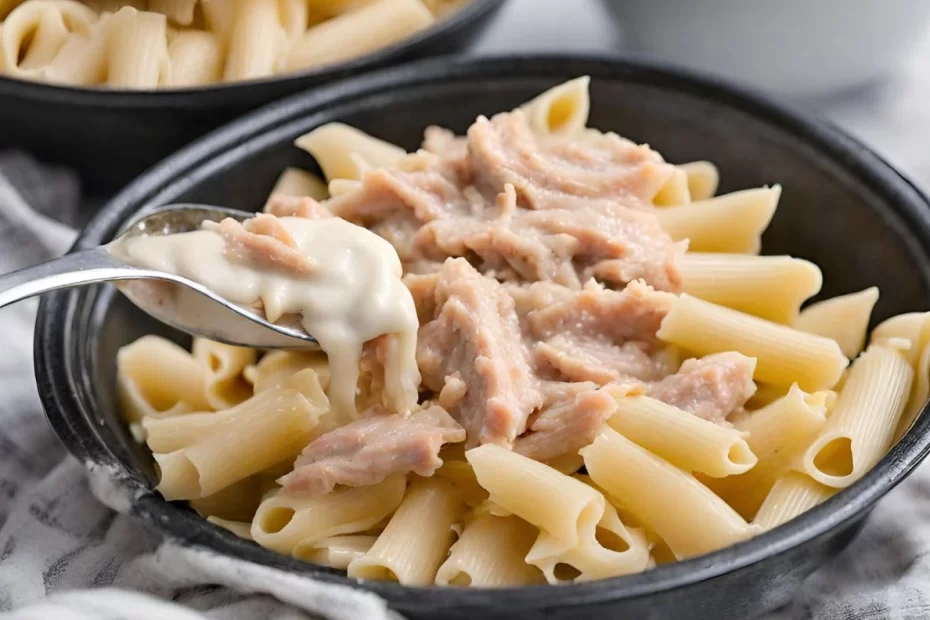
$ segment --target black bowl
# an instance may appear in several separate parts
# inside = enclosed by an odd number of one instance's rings
[[[723,192],[779,182],[784,186],[781,205],[763,242],[768,253],[789,253],[815,261],[823,268],[826,297],[880,284],[883,288],[875,319],[930,307],[930,212],[926,198],[879,157],[840,132],[731,87],[648,64],[596,58],[522,58],[430,61],[389,70],[285,100],[217,131],[149,171],[108,204],[83,232],[75,247],[84,248],[109,240],[121,223],[143,209],[178,201],[215,203],[250,210],[262,204],[279,171],[286,165],[314,165],[308,157],[290,144],[296,136],[327,121],[347,122],[411,149],[418,145],[424,125],[435,122],[461,132],[479,114],[509,109],[555,83],[586,73],[592,77],[591,124],[653,145],[675,163],[707,157],[721,167]],[[491,590],[404,587],[390,583],[353,581],[342,574],[270,552],[207,523],[182,504],[165,502],[154,491],[150,455],[133,441],[120,419],[114,396],[116,349],[146,333],[160,333],[184,342],[185,338],[151,321],[108,286],[48,295],[41,306],[36,337],[36,369],[40,391],[50,422],[67,447],[84,462],[102,462],[125,474],[140,494],[131,511],[165,535],[191,545],[378,593],[395,608],[416,618],[582,618],[611,614],[615,617],[746,618],[784,604],[813,570],[840,551],[855,536],[874,503],[909,474],[930,450],[930,417],[926,416],[860,481],[800,518],[754,539],[720,551],[638,575],[570,586]]]
[[[461,49],[480,34],[503,5],[505,0],[472,0],[468,5],[439,21],[432,27],[396,44],[348,62],[265,79],[186,89],[135,91],[66,87],[0,76],[0,148],[15,147],[21,148],[48,162],[62,164],[77,170],[90,193],[111,195],[144,170],[198,137],[251,110],[286,96],[367,71],[414,58],[428,57]]]

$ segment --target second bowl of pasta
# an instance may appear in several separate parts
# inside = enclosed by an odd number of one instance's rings
[[[503,4],[501,0],[90,0],[18,0],[0,3],[0,95],[4,102],[0,123],[0,142],[24,149],[44,159],[76,168],[91,191],[112,194],[146,168],[198,136],[246,112],[281,97],[374,68],[413,58],[455,51],[480,33]]]
[[[531,58],[422,63],[290,100],[241,120],[163,163],[107,206],[82,235],[79,247],[106,243],[132,216],[170,202],[205,202],[265,213],[242,224],[230,221],[194,233],[218,268],[251,283],[237,300],[272,318],[296,316],[329,354],[241,349],[181,337],[144,316],[112,288],[54,294],[45,300],[37,334],[37,372],[52,425],[80,459],[116,473],[132,496],[131,511],[192,546],[376,592],[400,611],[419,617],[513,617],[682,613],[701,600],[700,617],[748,617],[784,603],[808,574],[850,540],[875,502],[921,460],[929,443],[926,417],[930,277],[926,199],[884,162],[847,138],[734,89],[645,65],[600,59]],[[354,252],[312,257],[327,269],[300,262],[306,238],[347,228],[372,235],[384,269],[352,267]],[[327,292],[327,307],[291,303],[294,283],[317,278]],[[193,279],[214,277],[197,263],[166,255],[161,263]],[[176,242],[153,237],[128,254],[143,262]]]

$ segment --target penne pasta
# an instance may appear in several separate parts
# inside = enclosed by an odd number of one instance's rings
[[[78,2],[70,0],[56,0],[39,2],[26,2],[15,8],[3,22],[3,28],[0,32],[0,56],[4,61],[3,68],[6,72],[19,77],[44,77],[45,66],[56,57],[72,32],[87,36],[91,24],[97,20],[96,13]]]
[[[588,89],[590,81],[589,76],[582,76],[550,88],[522,106],[531,130],[544,135],[568,135],[581,132],[586,126],[590,106]]]
[[[894,442],[898,441],[911,427],[927,404],[927,399],[930,392],[930,344],[930,313],[909,313],[888,319],[876,327],[872,335],[872,343],[893,339],[905,340],[909,345],[907,349],[902,351],[915,373],[912,390],[904,413],[895,434]]]
[[[236,6],[230,29],[226,62],[223,77],[224,81],[246,80],[267,77],[275,73],[276,61],[286,46],[286,36],[279,20],[278,0],[235,0]]]
[[[827,486],[841,489],[848,486],[860,478],[879,461],[889,447],[910,395],[914,372],[901,352],[891,347],[873,343],[854,363],[829,419],[823,429],[804,454],[802,465],[804,471],[813,479]]]
[[[475,516],[465,524],[461,537],[452,546],[448,557],[438,569],[435,581],[437,586],[508,587],[545,583],[545,578],[538,568],[525,562],[525,558],[538,535],[537,529],[516,516],[498,517],[487,512]]]
[[[750,254],[758,254],[761,246],[760,238],[775,212],[781,191],[780,185],[769,188],[762,188],[736,192],[672,208],[664,208],[656,211],[660,224],[675,241],[688,239],[690,251]]]
[[[171,70],[164,84],[173,87],[185,87],[216,83],[222,78],[224,54],[222,41],[213,33],[196,30],[185,30],[178,33],[167,47]]]
[[[359,180],[367,169],[393,166],[407,153],[399,147],[371,136],[350,126],[339,123],[327,123],[296,139],[295,145],[311,154],[315,158],[327,180],[331,182],[336,179]]]
[[[489,496],[488,492],[480,486],[471,464],[466,461],[449,459],[444,450],[440,455],[444,462],[442,466],[434,474],[447,480],[457,489],[460,496],[469,507],[475,508],[488,500]],[[450,444],[457,447],[462,444]]]
[[[821,484],[805,474],[795,471],[790,471],[775,483],[755,517],[753,524],[759,526],[764,531],[772,529],[794,518],[827,500],[836,493],[836,489]]]
[[[156,417],[198,410],[203,411],[211,408],[205,392],[205,371],[190,353],[172,342],[156,336],[145,336],[122,348],[117,355],[117,390],[124,418],[129,422],[140,422],[147,417]]]
[[[257,352],[253,349],[232,346],[196,337],[193,342],[192,354],[204,367],[206,397],[212,408],[217,410],[232,407],[244,401],[252,395],[253,391],[242,375],[244,369],[255,362]]]
[[[682,294],[662,322],[657,337],[662,341],[679,346],[699,356],[728,351],[736,351],[758,360],[754,376],[756,380],[777,385],[790,385],[797,382],[800,387],[808,391],[827,389],[836,384],[848,362],[835,341],[764,320],[747,314]]]
[[[653,199],[653,203],[657,206],[676,206],[690,203],[691,201],[688,185],[688,180],[686,172],[678,166],[674,171],[671,177],[662,187]]]
[[[252,539],[250,530],[252,525],[248,522],[244,522],[232,521],[213,516],[209,516],[205,519],[210,523],[227,530],[231,532],[240,538],[251,541]]]
[[[220,424],[195,441],[174,451],[153,454],[160,471],[159,492],[168,500],[205,497],[279,462],[294,458],[313,438],[321,412],[302,395],[292,388],[262,392],[235,409],[235,414],[213,414],[222,417]],[[181,442],[188,438],[189,427],[185,427],[174,435],[165,435],[173,441]],[[226,458],[230,454],[237,454],[237,459]]]
[[[605,510],[596,527],[586,531],[577,546],[557,555],[547,555],[548,544],[547,540],[548,534],[542,532],[526,557],[526,561],[540,568],[548,582],[554,585],[571,581],[582,582],[640,572],[646,569],[650,561],[649,545],[644,531],[628,529],[620,519],[616,510],[610,503],[605,503]]]
[[[394,475],[375,485],[364,487],[344,487],[326,495],[316,497],[294,496],[281,491],[264,499],[258,509],[252,522],[251,533],[254,540],[264,547],[291,556],[299,544],[304,552],[309,553],[314,544],[334,536],[363,533],[396,511],[404,496],[406,481],[402,475]]]
[[[593,481],[614,497],[621,498],[624,506],[649,528],[660,536],[679,559],[700,555],[744,540],[757,533],[758,529],[750,525],[722,500],[692,476],[637,445],[606,425],[591,445],[581,450],[588,473]]]
[[[290,196],[308,196],[316,200],[326,200],[329,196],[328,186],[324,181],[312,173],[295,168],[286,168],[278,178],[271,192],[263,210],[267,214],[271,198],[277,195]]]
[[[689,196],[692,201],[703,201],[712,198],[716,193],[719,182],[719,173],[717,168],[713,163],[706,161],[696,161],[678,166],[678,168],[686,173]]]
[[[45,69],[46,78],[52,82],[74,85],[91,85],[100,83],[106,79],[107,55],[109,40],[109,16],[104,15],[96,22],[90,25],[86,34],[77,32],[70,33],[58,53]]]
[[[287,55],[285,66],[289,72],[349,60],[388,46],[430,26],[435,20],[434,16],[420,0],[375,0],[356,10],[342,14],[312,27],[302,36],[295,39]]]
[[[264,494],[269,490],[269,486],[261,473],[246,478],[206,497],[190,500],[191,507],[204,517],[214,517],[233,522],[250,522],[256,511]]]
[[[303,560],[341,570],[346,570],[353,561],[362,557],[369,551],[377,539],[377,536],[361,534],[357,535],[335,536],[295,548],[295,556]]]
[[[164,15],[137,10],[131,7],[124,7],[114,14],[110,21],[108,54],[107,85],[131,89],[155,88],[161,81],[166,81],[170,70],[167,46],[167,22]]]
[[[228,43],[236,17],[237,5],[238,0],[200,0],[200,6],[203,12],[204,21],[210,31],[218,36],[224,43]]]
[[[446,557],[455,537],[452,527],[464,517],[465,507],[453,486],[448,482],[439,478],[415,478],[410,484],[407,494],[388,524],[369,551],[349,564],[347,572],[350,577],[396,581],[404,585],[431,585],[436,578],[437,571]]]
[[[317,377],[318,382],[323,389],[327,387],[329,380],[329,372],[328,363],[325,355],[317,352],[309,352],[279,350],[266,353],[257,363],[246,366],[243,370],[243,378],[251,385],[255,394],[284,384],[294,375],[300,371],[310,369]]]
[[[731,254],[698,253],[686,252],[678,262],[683,284],[683,291],[695,297],[779,323],[791,325],[798,319],[799,311],[803,302],[820,291],[822,284],[822,273],[816,265],[804,260],[783,256],[759,256]],[[796,323],[795,328],[812,333],[818,333],[812,330],[806,330]]]
[[[309,11],[308,0],[279,0],[280,20],[288,39],[293,39],[304,34],[308,28],[309,22]]]
[[[479,484],[488,491],[491,502],[534,525],[547,534],[550,541],[546,556],[555,555],[576,547],[581,541],[581,533],[593,530],[603,514],[604,498],[590,487],[543,464],[492,444],[486,444],[466,452],[466,457],[474,469]]]
[[[859,292],[836,297],[815,303],[802,311],[794,324],[795,329],[833,339],[838,343],[843,354],[852,359],[861,352],[863,348],[872,311],[879,297],[879,291],[876,286]]]
[[[725,500],[745,518],[750,519],[754,516],[778,477],[784,474],[797,456],[809,446],[826,423],[828,392],[809,394],[802,391],[795,383],[784,397],[733,422],[735,430],[746,435],[749,447],[758,458],[758,463],[750,470],[742,474],[718,480],[707,480],[708,486]]]
[[[609,418],[608,424],[623,436],[685,471],[702,473],[717,478],[744,473],[757,464],[757,458],[742,432],[710,422],[678,408],[645,396],[629,396],[617,395],[616,399],[618,407],[616,413]]]

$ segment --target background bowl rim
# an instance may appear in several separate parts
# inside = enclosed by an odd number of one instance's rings
[[[296,95],[261,108],[212,132],[153,167],[107,203],[81,233],[73,248],[92,245],[162,190],[183,181],[185,174],[236,146],[298,118],[325,112],[326,108],[387,90],[429,86],[433,83],[485,77],[553,77],[588,74],[594,83],[600,78],[639,83],[707,98],[740,110],[805,143],[842,169],[854,175],[881,199],[882,203],[930,238],[930,201],[915,185],[874,152],[829,123],[740,86],[654,61],[597,54],[525,54],[431,59],[393,67]],[[814,539],[858,518],[907,476],[930,453],[930,418],[927,405],[911,430],[861,480],[793,521],[737,545],[638,574],[558,587],[548,585],[493,589],[401,586],[395,583],[351,580],[342,573],[317,567],[247,543],[233,556],[301,573],[322,581],[366,589],[402,607],[479,609],[492,604],[499,611],[565,607],[640,597],[689,586],[762,562]],[[49,294],[41,301],[35,333],[35,368],[39,392],[50,423],[68,450],[86,464],[89,460],[127,469],[91,429],[82,396],[82,370],[66,367],[72,328],[84,293],[66,291]],[[216,528],[209,534],[189,531],[171,523],[164,513],[180,510],[150,490],[136,501],[131,511],[173,541],[217,552],[212,543],[232,547],[234,536]]]
[[[504,6],[507,0],[470,0],[466,5],[453,13],[437,20],[431,26],[395,43],[347,61],[261,78],[179,88],[135,89],[111,88],[96,86],[75,86],[21,78],[0,73],[0,96],[10,94],[25,98],[35,98],[51,101],[109,108],[123,108],[130,107],[147,108],[178,104],[189,106],[193,104],[210,105],[215,100],[237,95],[253,88],[262,88],[271,85],[307,82],[309,87],[322,87],[373,68],[378,68],[414,55],[434,41],[490,17]]]

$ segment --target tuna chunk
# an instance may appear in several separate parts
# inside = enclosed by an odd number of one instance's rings
[[[530,424],[529,431],[517,439],[514,445],[514,451],[530,458],[542,461],[553,459],[564,454],[573,453],[590,444],[603,424],[617,409],[616,400],[604,391],[598,390],[592,383],[559,384],[567,387],[565,395],[543,409]]]
[[[392,414],[379,407],[367,411],[360,420],[326,433],[307,446],[295,462],[293,471],[278,480],[288,491],[316,496],[331,492],[336,485],[363,486],[377,484],[392,474],[413,472],[422,476],[431,476],[442,463],[438,456],[441,446],[446,443],[457,443],[465,440],[465,431],[440,406],[432,406],[427,409],[405,416]]]
[[[509,206],[507,198],[512,196],[512,186],[508,185],[498,197],[495,213],[504,214],[494,219],[454,218],[429,222],[418,230],[408,255],[423,260],[440,261],[449,256],[477,256],[480,260],[479,269],[500,279],[531,281],[551,281],[572,288],[581,288],[582,283],[592,277],[622,286],[635,279],[643,279],[657,289],[678,292],[682,286],[677,264],[678,257],[686,250],[686,244],[672,242],[652,213],[617,207],[610,214],[588,207],[571,210],[530,211]]]
[[[677,373],[669,376],[647,388],[646,395],[692,413],[703,419],[717,423],[725,421],[728,416],[744,404],[755,393],[756,387],[752,379],[757,360],[735,352],[726,352],[707,356],[703,358],[686,360]]]
[[[422,145],[423,149],[432,153],[449,158],[460,159],[466,159],[468,154],[468,145],[465,136],[457,136],[450,130],[436,126],[428,126],[424,133],[424,139]]]
[[[528,415],[542,404],[542,398],[527,358],[527,351],[522,342],[519,321],[511,298],[499,283],[480,274],[465,259],[449,259],[442,266],[435,289],[435,317],[419,329],[417,359],[425,387],[440,394],[440,401],[467,431],[469,447],[489,442],[511,447],[513,440],[524,431]]]
[[[234,260],[254,263],[299,275],[311,274],[315,269],[314,262],[300,252],[294,240],[275,215],[260,214],[243,224],[231,218],[227,218],[218,224],[214,222],[204,222],[204,229],[217,231],[227,243],[227,252]]]
[[[587,338],[583,336],[556,335],[544,342],[538,342],[534,347],[535,360],[539,371],[543,376],[569,381],[589,381],[602,385],[613,382],[630,380],[651,381],[664,377],[675,369],[675,359],[668,348],[656,348],[646,342],[632,341],[616,344],[604,338]]]
[[[292,216],[313,219],[333,218],[333,214],[324,206],[312,198],[307,196],[291,196],[280,194],[276,194],[271,196],[265,208],[266,213],[279,217]]]
[[[521,110],[496,115],[490,120],[480,116],[468,131],[468,146],[473,172],[479,185],[495,193],[502,191],[506,183],[515,186],[521,206],[534,209],[570,209],[598,202],[637,208],[651,208],[651,200],[675,170],[646,145],[639,146],[614,134],[592,134],[577,138],[534,135]]]

